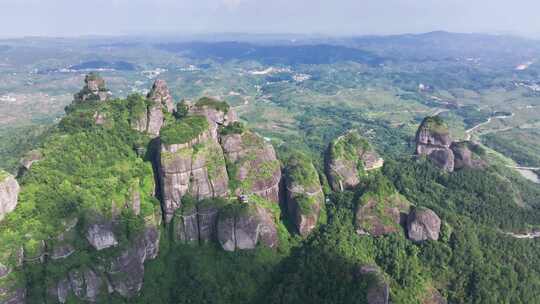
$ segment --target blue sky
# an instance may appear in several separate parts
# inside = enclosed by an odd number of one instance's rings
[[[0,37],[7,37],[34,35],[47,36],[112,35],[162,33],[206,33],[235,32],[260,33],[312,33],[341,35],[362,34],[387,34],[441,30],[460,32],[476,32],[507,33],[540,36],[540,0],[325,0],[126,0],[0,0]]]

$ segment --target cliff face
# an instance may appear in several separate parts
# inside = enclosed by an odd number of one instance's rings
[[[269,210],[255,204],[250,205],[236,206],[231,206],[221,211],[218,217],[217,228],[217,238],[223,249],[227,251],[254,249],[259,242],[264,245],[270,248],[275,248],[278,244],[278,236],[275,222]]]
[[[198,200],[211,197],[219,197],[228,194],[228,178],[222,150],[218,143],[212,137],[208,129],[201,133],[195,138],[186,143],[180,144],[170,144],[162,143],[161,146],[159,171],[162,190],[163,203],[166,222],[170,222],[175,210],[181,207],[183,195],[189,194],[193,197]]]
[[[352,131],[331,142],[327,152],[326,167],[327,176],[331,186],[334,191],[344,191],[342,190],[353,188],[359,184],[361,176],[365,175],[369,171],[382,167],[384,161],[364,138],[359,135],[357,131]]]
[[[0,222],[5,216],[5,215],[11,212],[16,208],[18,201],[18,197],[20,189],[19,185],[15,178],[5,172],[0,170]]]
[[[230,134],[221,136],[220,140],[223,148],[228,165],[228,169],[234,193],[238,195],[245,194],[255,194],[274,202],[279,202],[279,185],[281,178],[281,168],[273,147],[267,143],[258,135],[248,131],[246,131],[241,134]]]
[[[309,159],[303,155],[297,155],[291,157],[287,163],[286,168],[285,188],[286,188],[287,205],[289,216],[293,221],[298,232],[301,236],[306,236],[316,227],[321,210],[324,205],[324,196],[317,171]]]

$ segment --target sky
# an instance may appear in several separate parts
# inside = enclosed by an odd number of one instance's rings
[[[438,30],[457,32],[501,33],[540,37],[540,0],[327,0],[116,0],[0,0],[0,37],[46,36],[120,35],[161,33],[166,34],[230,33],[293,33],[339,35],[393,34],[426,32]]]

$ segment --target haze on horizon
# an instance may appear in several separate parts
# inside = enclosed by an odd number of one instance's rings
[[[97,0],[90,1],[74,0],[0,0],[0,37],[47,36],[122,35],[164,33],[222,33],[226,32],[257,33],[294,33],[338,35],[391,34],[414,33],[442,30],[456,32],[474,32],[514,34],[540,38],[540,20],[537,16],[540,9],[540,0],[518,0],[514,1],[496,0],[445,0],[431,1],[409,0],[261,0]]]

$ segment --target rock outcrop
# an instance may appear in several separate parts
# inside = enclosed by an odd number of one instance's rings
[[[281,178],[281,170],[279,161],[277,159],[274,148],[271,144],[267,143],[258,135],[249,131],[245,131],[239,134],[236,133],[223,135],[219,138],[228,164],[229,177],[234,186],[234,190],[236,195],[249,194],[253,194],[258,195],[270,201],[279,202],[279,186]]]
[[[205,97],[200,99],[191,106],[189,108],[189,113],[195,115],[200,115],[206,117],[208,121],[210,128],[211,133],[213,138],[218,139],[218,128],[221,126],[226,126],[233,122],[237,121],[238,119],[235,112],[232,110],[226,102],[220,101],[210,98]]]
[[[104,284],[102,278],[91,269],[79,270],[81,269],[73,269],[53,287],[49,288],[49,294],[55,298],[61,303],[67,303],[68,297],[72,294],[83,301],[96,302],[97,299]]]
[[[171,144],[162,141],[160,155],[159,175],[161,184],[163,204],[166,222],[170,222],[175,210],[181,207],[183,195],[189,194],[198,201],[207,198],[225,196],[228,192],[228,177],[222,150],[218,143],[211,136],[210,131],[206,129],[192,139],[185,143]]]
[[[417,207],[413,209],[410,213],[407,218],[407,231],[409,239],[410,239],[416,242],[419,242],[427,240],[438,240],[441,226],[441,221],[439,217],[430,209]]]
[[[424,155],[440,168],[448,172],[465,168],[480,169],[486,167],[487,163],[482,158],[484,151],[479,145],[469,141],[463,141],[457,142],[452,140],[450,136],[448,127],[440,117],[436,116],[434,117],[426,117],[421,124],[416,135],[416,154],[420,156]]]
[[[307,236],[316,226],[318,221],[321,210],[324,205],[324,196],[317,171],[310,160],[305,155],[294,155],[288,161],[286,167],[286,173],[285,184],[287,201],[287,205],[289,216],[292,219],[298,233],[303,236]]]
[[[278,245],[278,238],[276,224],[270,211],[263,207],[255,204],[246,204],[244,205],[228,206],[221,211],[218,216],[217,231],[217,237],[220,244],[224,250],[229,251],[253,249],[260,243],[269,248],[276,248]]]
[[[402,224],[404,224],[404,219],[410,208],[410,204],[407,199],[398,193],[386,193],[368,192],[363,194],[358,203],[355,220],[356,226],[356,232],[360,235],[366,235],[379,236],[394,233],[402,232]]]
[[[364,175],[369,171],[382,167],[385,161],[380,157],[367,140],[361,137],[358,132],[353,130],[331,142],[328,149],[325,163],[327,176],[331,186],[334,191],[340,191],[356,187],[360,182],[360,177]]]
[[[366,300],[368,304],[389,304],[390,286],[386,281],[383,275],[377,266],[366,265],[360,267],[357,274],[360,280],[367,281],[367,295]]]
[[[28,152],[24,155],[24,156],[20,161],[21,169],[23,173],[30,170],[33,164],[43,159],[43,156],[40,150],[33,150]]]
[[[440,117],[436,116],[432,117],[426,117],[422,122],[416,134],[416,155],[425,155],[436,165],[445,171],[452,172],[454,169],[454,154],[450,147],[452,142],[448,127]]]
[[[140,132],[146,133],[152,137],[157,137],[160,133],[160,131],[163,126],[165,116],[163,112],[166,111],[172,113],[174,109],[173,99],[169,92],[169,90],[165,81],[159,79],[155,81],[151,90],[147,96],[147,100],[133,98],[130,100],[131,104],[132,112],[131,124],[132,128]]]
[[[113,222],[111,221],[99,219],[96,223],[92,223],[88,226],[86,234],[86,238],[92,247],[99,251],[104,249],[118,245],[118,242],[114,234],[113,229]]]
[[[0,170],[0,221],[9,213],[13,211],[16,207],[18,203],[18,197],[20,189],[19,185],[16,179],[11,175],[5,172]]]
[[[174,102],[167,85],[166,81],[159,79],[157,79],[154,83],[150,91],[146,97],[155,104],[162,105],[168,112],[172,113],[174,109]]]
[[[454,157],[454,169],[457,170],[465,168],[480,169],[486,167],[487,163],[479,156],[484,153],[482,148],[477,144],[473,143],[469,141],[462,141],[460,142],[454,142],[450,145],[450,149],[453,151]]]
[[[87,101],[97,101],[101,102],[106,101],[111,98],[111,93],[106,87],[104,79],[95,73],[91,73],[85,76],[85,85],[82,90],[78,93],[74,95],[74,102],[79,103]]]

